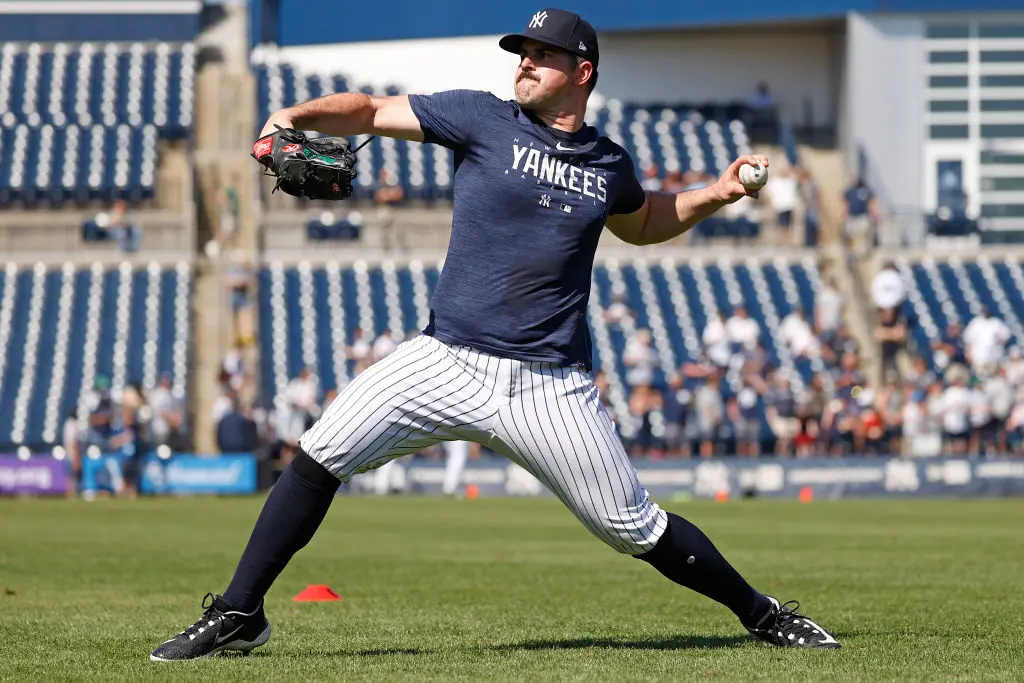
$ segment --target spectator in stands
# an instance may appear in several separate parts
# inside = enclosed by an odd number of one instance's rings
[[[777,366],[777,360],[765,347],[763,337],[759,337],[756,344],[753,348],[744,349],[741,355],[741,374],[744,380],[749,383],[753,377],[762,378],[766,376],[769,371]],[[759,394],[762,389],[758,389]]]
[[[71,410],[63,423],[62,432],[62,446],[65,452],[68,474],[68,481],[67,496],[74,497],[81,487],[82,475],[82,467],[83,445],[86,436],[82,429],[77,410]]]
[[[658,192],[662,190],[662,182],[659,176],[660,170],[657,165],[652,163],[644,169],[641,185],[645,191],[654,192]]]
[[[774,111],[777,105],[774,95],[770,92],[770,88],[768,82],[761,80],[757,85],[754,93],[751,94],[747,101],[747,106],[756,111]]]
[[[737,305],[733,311],[733,315],[729,317],[725,324],[726,333],[730,344],[732,353],[736,354],[756,347],[760,336],[760,328],[756,320],[750,317],[745,305]]]
[[[829,452],[832,456],[842,456],[851,454],[860,450],[863,445],[862,431],[863,425],[860,415],[860,407],[855,399],[848,392],[828,402],[822,417],[822,433]]]
[[[796,403],[789,378],[784,371],[776,371],[770,379],[770,384],[764,396],[765,411],[768,423],[776,440],[775,455],[791,455],[793,443],[796,437],[800,433],[801,425],[796,413]]]
[[[901,442],[903,433],[904,393],[898,373],[890,372],[885,375],[885,384],[877,393],[875,409],[881,420],[884,432],[885,451],[891,453],[902,453]]]
[[[784,244],[793,244],[792,226],[794,214],[798,207],[800,201],[798,189],[798,179],[792,168],[784,168],[774,174],[771,182],[765,187],[765,196],[776,215],[776,224],[779,232],[777,242]]]
[[[123,458],[121,462],[123,486],[119,494],[131,499],[137,496],[142,467],[142,460],[147,450],[139,424],[137,412],[129,405],[121,404],[118,417],[113,424],[111,436],[108,442],[108,449],[121,454]]]
[[[654,373],[659,363],[659,355],[652,345],[651,332],[647,329],[641,328],[636,330],[634,334],[626,343],[623,355],[623,362],[627,368],[625,381],[632,387],[651,386],[654,381]]]
[[[834,335],[829,338],[826,344],[821,347],[822,357],[828,367],[834,368],[839,366],[842,360],[843,356],[849,353],[859,354],[859,344],[852,335],[845,321],[841,321]]]
[[[882,310],[896,308],[902,304],[906,297],[906,287],[900,274],[893,262],[887,262],[872,279],[871,290],[872,300],[876,308]]]
[[[860,418],[861,422],[860,429],[861,439],[860,444],[857,448],[858,452],[875,455],[886,452],[886,431],[884,421],[877,408],[874,390],[868,388],[859,393],[857,400],[860,411]]]
[[[221,366],[221,381],[227,385],[234,392],[241,392],[246,382],[247,374],[245,363],[245,346],[240,339],[235,339],[233,348],[226,353]]]
[[[814,333],[802,308],[796,307],[781,321],[779,332],[780,338],[786,345],[791,354],[795,357],[815,358],[820,356],[820,340]]]
[[[630,445],[630,457],[635,457],[651,455],[658,445],[654,435],[651,418],[653,411],[659,407],[660,398],[657,392],[653,391],[649,385],[636,385],[632,391],[629,401],[629,415],[635,434]]]
[[[109,379],[103,375],[97,375],[94,381],[93,389],[87,397],[86,403],[88,412],[86,440],[86,445],[95,446],[103,450],[107,449],[109,439],[113,431],[114,411],[114,405],[109,393]]]
[[[127,203],[123,198],[114,201],[110,212],[109,221],[107,229],[111,235],[118,243],[122,250],[127,253],[133,253],[138,251],[141,241],[141,228],[129,214]]]
[[[252,453],[259,447],[259,443],[256,423],[248,416],[243,413],[236,398],[232,403],[229,410],[217,425],[217,445],[221,453]]]
[[[1024,354],[1019,346],[1014,346],[1009,349],[1008,356],[1008,361],[1006,365],[1006,377],[1011,386],[1018,387],[1024,386]]]
[[[707,358],[718,368],[725,368],[729,366],[732,355],[732,351],[728,334],[726,330],[724,313],[720,309],[708,318],[702,335],[702,341]]]
[[[759,142],[777,142],[778,137],[777,122],[777,102],[766,81],[761,81],[757,84],[755,92],[747,99],[747,105],[751,112],[748,130],[753,140]]]
[[[605,409],[615,425],[618,430],[618,417],[611,400],[609,384],[607,376],[603,370],[599,370],[594,376],[594,382],[595,386],[598,390],[599,401]]]
[[[806,169],[798,168],[797,172],[799,180],[799,195],[805,210],[805,223],[804,246],[809,247],[817,246],[819,240],[821,220],[821,194],[816,182]]]
[[[687,184],[684,180],[683,176],[678,169],[668,171],[662,182],[662,186],[661,191],[668,193],[678,193],[686,190]]]
[[[376,362],[388,356],[396,350],[400,340],[396,340],[395,334],[390,330],[385,330],[374,342],[371,348],[372,362]]]
[[[685,389],[683,376],[679,373],[670,373],[667,378],[667,385],[662,398],[662,414],[665,421],[665,438],[667,454],[690,456],[689,445],[686,437],[687,412],[691,397],[690,392]]]
[[[721,217],[728,226],[728,233],[732,236],[738,238],[756,238],[760,233],[760,225],[761,221],[757,201],[753,197],[745,196],[720,210]]]
[[[989,436],[996,454],[1006,454],[1008,446],[1006,424],[1014,404],[1014,397],[1015,389],[1008,379],[1005,366],[1000,366],[993,377],[988,378],[984,383],[984,391],[987,397],[991,415],[991,422],[989,426]]]
[[[928,366],[927,362],[923,356],[918,355],[913,358],[911,370],[906,374],[906,384],[915,389],[926,393],[932,385],[937,381],[937,376]]]
[[[238,400],[237,394],[227,383],[222,381],[220,387],[220,392],[214,401],[211,410],[211,416],[215,429],[222,419],[233,410]]]
[[[384,239],[384,246],[386,250],[406,248],[405,233],[398,224],[397,217],[394,207],[405,201],[404,191],[395,172],[382,166],[378,178],[378,186],[374,195],[374,199],[377,205],[377,221],[380,226]]]
[[[851,186],[844,191],[841,217],[844,227],[844,234],[849,248],[853,249],[856,254],[863,255],[868,247],[874,245],[876,226],[880,219],[880,212],[875,195],[862,177],[858,177]]]
[[[814,321],[815,329],[821,341],[827,344],[835,334],[843,319],[843,312],[846,301],[836,286],[835,278],[830,276],[824,279],[822,288],[817,294],[815,302]]]
[[[724,436],[725,405],[720,388],[720,377],[718,372],[713,372],[707,376],[703,384],[696,392],[694,399],[694,411],[701,458],[709,458],[714,456]]]
[[[875,340],[880,343],[882,373],[887,374],[899,375],[898,358],[905,346],[907,338],[907,328],[903,320],[899,317],[895,308],[887,308],[879,311],[874,333]]]
[[[819,373],[812,376],[810,384],[795,396],[795,415],[800,425],[800,429],[794,440],[794,444],[797,457],[805,458],[814,455],[819,446],[819,441],[822,435],[821,424],[822,418],[826,405],[826,399],[823,374]]]
[[[1015,455],[1024,455],[1024,385],[1018,385],[1016,398],[1016,402],[1011,411],[1006,423],[1006,428],[1009,441],[1009,445]]]
[[[866,386],[866,378],[859,368],[859,358],[858,353],[848,352],[843,354],[840,365],[834,372],[835,379],[834,384],[836,393],[844,397],[850,395],[854,388],[862,388]]]
[[[986,392],[984,384],[979,378],[975,377],[971,382],[969,387],[971,399],[970,410],[970,420],[971,432],[967,451],[972,454],[991,454],[996,448],[995,429],[992,412],[992,397]]]
[[[372,364],[372,344],[366,339],[363,329],[357,327],[353,332],[353,343],[347,347],[346,354],[348,359],[354,361],[354,375],[358,375]]]
[[[160,375],[157,386],[149,392],[148,405],[151,416],[150,425],[151,439],[154,446],[168,445],[175,449],[181,445],[181,430],[184,420],[184,407],[179,399],[174,396],[172,388],[172,379],[170,373],[164,372]]]
[[[940,410],[946,452],[955,455],[962,455],[966,453],[971,436],[971,414],[973,399],[971,390],[967,388],[966,383],[965,372],[953,372],[950,383],[942,395]]]
[[[248,348],[255,340],[252,309],[255,284],[255,277],[251,261],[241,249],[232,251],[231,264],[224,275],[229,294],[233,320],[234,338]]]
[[[728,410],[730,421],[732,422],[737,455],[743,457],[756,457],[760,455],[761,412],[758,391],[745,380],[744,385],[733,399],[729,401]]]
[[[628,323],[632,323],[635,319],[635,315],[629,307],[627,303],[627,296],[624,284],[617,282],[612,286],[611,301],[609,305],[605,310],[604,317],[606,324],[619,328]]]
[[[1005,347],[1011,336],[1010,330],[1003,321],[993,316],[990,309],[986,306],[982,310],[981,314],[970,321],[964,330],[962,337],[965,343],[966,357],[972,370],[977,374],[990,377],[1004,357]]]
[[[292,413],[293,430],[300,434],[311,427],[320,414],[320,388],[319,379],[314,373],[311,367],[305,365],[296,377],[291,380],[286,388],[285,395]]]
[[[224,250],[233,246],[237,230],[240,207],[239,194],[239,177],[237,173],[231,173],[226,182],[217,190],[216,199],[219,220],[214,237],[205,245],[205,253],[212,259],[218,257]]]
[[[942,445],[942,436],[939,415],[930,409],[928,396],[924,390],[915,389],[901,411],[902,454],[912,457],[932,457],[937,456],[941,453]]]
[[[935,364],[943,370],[954,365],[968,366],[962,326],[955,320],[950,320],[942,338],[932,343],[932,349],[935,354]]]

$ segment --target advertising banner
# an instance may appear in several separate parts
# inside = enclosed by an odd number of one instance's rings
[[[706,498],[748,496],[796,498],[802,495],[828,499],[879,496],[1001,496],[1024,495],[1024,459],[941,458],[914,460],[878,457],[848,457],[839,459],[778,460],[633,459],[640,483],[656,498]],[[512,495],[525,496],[550,495],[538,481],[518,466],[498,457],[486,457],[469,462],[462,475],[460,490],[472,484],[481,496]],[[440,494],[444,475],[444,462],[412,459],[399,461],[391,474],[390,490],[407,493]],[[365,493],[374,491],[376,473],[371,471],[355,477],[344,490],[351,493]]]
[[[147,455],[143,462],[139,487],[140,492],[146,494],[171,494],[178,495],[201,494],[251,494],[257,491],[257,465],[255,457],[250,454],[236,454],[205,457],[189,454],[176,454],[171,458],[163,461],[154,455]]]
[[[64,463],[46,455],[40,456],[33,456],[26,460],[22,460],[12,455],[0,455],[0,495],[63,495],[67,489],[67,475]]]

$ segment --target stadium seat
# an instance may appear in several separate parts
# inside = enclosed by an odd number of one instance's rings
[[[41,450],[59,443],[61,425],[71,410],[85,411],[84,401],[96,375],[109,377],[113,394],[134,383],[146,388],[155,386],[159,372],[172,372],[175,391],[183,395],[188,389],[187,351],[190,337],[191,270],[188,264],[110,267],[65,265],[59,267],[7,265],[0,273],[0,380],[0,446],[27,445]]]
[[[120,198],[135,202],[153,197],[158,139],[188,138],[193,126],[195,46],[191,44],[145,43],[65,44],[5,43],[0,51],[0,200],[29,204],[98,201]]]

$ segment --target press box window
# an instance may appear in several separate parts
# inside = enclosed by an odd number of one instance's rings
[[[933,113],[968,112],[968,102],[964,100],[934,100],[929,103],[929,111]]]
[[[933,64],[950,64],[967,63],[968,59],[968,51],[934,51],[929,53],[929,62]]]
[[[929,79],[929,86],[933,88],[964,88],[968,87],[968,76],[931,76]]]
[[[930,139],[966,139],[968,136],[968,125],[932,125],[930,128]]]

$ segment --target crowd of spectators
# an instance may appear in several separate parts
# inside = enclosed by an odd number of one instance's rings
[[[279,470],[288,464],[298,452],[298,439],[320,416],[337,395],[337,387],[324,387],[314,367],[304,366],[277,395],[264,402],[258,398],[248,401],[242,397],[259,395],[250,385],[251,377],[245,365],[246,344],[240,339],[223,360],[219,379],[220,393],[213,406],[213,422],[220,453],[259,452]],[[414,331],[404,335],[388,330],[373,338],[358,328],[353,331],[352,341],[346,348],[349,374],[353,377],[365,371],[369,366],[394,352],[402,341],[419,333]]]
[[[766,239],[777,244],[812,246],[817,244],[821,219],[821,207],[818,186],[808,171],[801,167],[784,167],[771,172],[771,181],[758,198],[746,197],[725,207],[713,216],[702,221],[687,233],[692,244],[722,238],[730,238],[735,241]],[[715,182],[716,178],[710,174],[694,170],[681,172],[677,169],[663,170],[653,163],[643,170],[641,183],[645,190],[676,193],[701,188]],[[802,217],[803,231],[797,230],[797,220]]]
[[[163,445],[173,450],[184,450],[188,449],[187,428],[187,412],[183,394],[175,389],[170,375],[164,372],[159,378],[158,383],[147,392],[139,384],[131,384],[115,391],[106,375],[98,375],[84,402],[85,410],[81,415],[76,409],[69,413],[63,424],[62,445],[74,479],[80,479],[83,459],[91,454],[118,454],[122,456],[122,468],[117,481],[116,492],[130,497],[136,494],[142,456]]]
[[[812,311],[795,310],[782,320],[773,345],[767,345],[759,325],[741,305],[709,319],[702,333],[701,352],[660,378],[660,361],[649,331],[637,328],[627,340],[624,356],[627,414],[617,414],[609,398],[607,378],[600,372],[596,378],[606,407],[615,419],[632,455],[711,457],[721,455],[752,457],[765,453],[799,457],[869,454],[927,457],[949,454],[1024,454],[1024,355],[1018,347],[1006,348],[1011,334],[1005,323],[984,309],[964,326],[954,322],[930,350],[916,349],[909,341],[912,322],[903,315],[902,280],[890,266],[871,284],[876,304],[874,338],[878,343],[882,381],[874,383],[863,371],[862,349],[843,321],[844,300],[833,281],[827,279]],[[630,313],[620,310],[607,321],[614,326]],[[784,348],[791,363],[782,363],[773,346]]]

